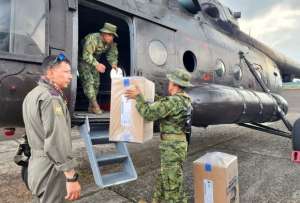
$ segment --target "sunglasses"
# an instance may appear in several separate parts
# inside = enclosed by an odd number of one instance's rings
[[[50,63],[51,66],[53,66],[61,62],[66,60],[66,56],[62,53],[61,53],[57,55],[55,59],[51,62]]]

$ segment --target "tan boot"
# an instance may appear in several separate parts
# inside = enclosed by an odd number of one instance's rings
[[[89,102],[88,111],[90,113],[92,113],[92,107],[91,102]]]
[[[93,101],[91,102],[90,102],[88,110],[90,113],[98,114],[99,115],[103,113],[98,104],[97,101]]]

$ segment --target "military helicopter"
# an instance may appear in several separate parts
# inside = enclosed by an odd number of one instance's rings
[[[23,98],[33,88],[42,73],[41,64],[44,57],[51,54],[65,53],[72,63],[73,81],[65,93],[67,97],[73,124],[79,124],[83,121],[88,102],[84,95],[80,82],[77,78],[77,63],[81,39],[89,33],[97,31],[106,21],[117,25],[119,38],[115,39],[118,44],[119,54],[119,65],[128,76],[143,76],[155,82],[157,92],[163,95],[167,82],[164,74],[176,67],[183,67],[192,74],[192,83],[196,86],[188,90],[193,100],[194,111],[192,119],[193,125],[203,127],[210,125],[234,123],[266,132],[287,137],[291,137],[292,126],[285,117],[287,110],[287,103],[279,94],[282,85],[282,81],[286,82],[300,76],[300,65],[239,30],[238,20],[241,16],[241,12],[234,12],[216,0],[64,0],[29,0],[25,1],[1,0],[0,5],[0,102],[1,109],[0,120],[0,127],[5,127],[8,136],[18,126],[23,126],[21,109]],[[108,71],[101,76],[101,82],[99,100],[102,109],[110,110],[110,80]],[[260,123],[276,121],[282,119],[290,132],[286,132],[266,126]],[[90,117],[95,122],[108,122],[108,115]]]

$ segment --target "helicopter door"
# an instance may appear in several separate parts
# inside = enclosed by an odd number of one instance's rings
[[[78,45],[77,47],[78,37],[78,4],[77,0],[68,0],[64,1],[60,0],[49,0],[49,34],[48,32],[49,40],[49,51],[50,55],[56,55],[62,52],[65,53],[69,60],[71,61],[73,78],[69,88],[64,92],[69,101],[69,108],[72,113],[74,108],[75,103],[77,83],[77,55]]]
[[[72,29],[74,26],[72,17],[76,18],[77,12],[76,14],[77,8],[77,1],[75,0],[69,0],[65,1],[57,0],[50,0],[49,3],[49,44],[50,54],[56,54],[61,52],[62,51],[71,51],[66,49],[71,47],[67,46],[71,44],[70,42],[70,38],[72,41]]]

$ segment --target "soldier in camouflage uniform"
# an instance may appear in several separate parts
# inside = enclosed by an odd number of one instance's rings
[[[176,69],[175,71],[167,75],[169,82],[168,91],[170,96],[164,97],[152,103],[147,103],[137,87],[134,87],[126,91],[125,95],[132,99],[136,99],[136,107],[141,116],[142,116],[147,120],[152,121],[159,120],[160,122],[161,141],[160,145],[161,167],[159,176],[157,180],[152,202],[155,203],[159,202],[174,203],[183,203],[187,201],[183,186],[183,163],[186,158],[187,152],[187,144],[185,132],[185,127],[187,119],[187,115],[191,109],[191,99],[183,90],[183,88],[192,86],[190,82],[190,74],[182,69]]]
[[[104,73],[106,68],[103,64],[98,62],[97,59],[100,55],[105,53],[107,60],[112,67],[113,68],[117,68],[118,62],[118,53],[117,44],[113,42],[114,37],[118,37],[117,32],[116,34],[117,28],[115,25],[109,23],[105,23],[103,28],[100,29],[100,33],[93,33],[89,34],[83,39],[82,44],[82,54],[79,60],[78,70],[79,72],[79,77],[82,83],[83,89],[85,94],[89,100],[89,112],[97,114],[101,114],[102,112],[98,104],[97,100],[97,96],[100,83],[100,77],[99,73]]]

